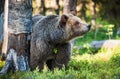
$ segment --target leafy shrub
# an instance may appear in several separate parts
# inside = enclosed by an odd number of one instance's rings
[[[54,69],[54,71],[51,71],[46,68],[41,72],[40,73],[37,67],[36,70],[32,71],[21,72],[19,71],[14,73],[10,72],[10,73],[4,75],[0,75],[0,79],[120,79],[120,51],[119,51],[120,49],[110,52],[99,53],[101,52],[95,54],[91,54],[87,53],[82,55],[77,54],[72,56],[71,61],[70,60],[69,65],[67,69],[64,68],[64,67],[60,70],[58,69]],[[106,59],[107,57],[107,61]]]
[[[29,71],[24,72],[20,72],[20,71],[13,73],[11,72],[4,75],[0,75],[0,79],[120,79],[120,48],[117,48],[112,51],[108,51],[105,49],[98,49],[90,48],[89,43],[94,40],[96,39],[94,37],[95,29],[84,36],[80,38],[76,39],[76,46],[74,46],[72,51],[73,53],[73,54],[69,63],[69,65],[67,69],[64,68],[60,70],[59,69],[55,69],[52,71],[51,71],[46,68],[41,72],[40,73],[37,67],[34,71],[27,70]],[[99,28],[97,34],[98,35],[100,36],[97,36],[96,40],[101,40],[108,39],[108,36],[106,35],[107,31],[107,28]],[[4,64],[5,62],[0,61],[0,69]],[[106,23],[102,22],[104,23],[102,24],[108,24]]]

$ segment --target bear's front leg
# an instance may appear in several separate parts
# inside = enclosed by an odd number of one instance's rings
[[[42,61],[40,61],[40,60],[37,56],[33,55],[31,55],[30,60],[30,66],[31,70],[33,70],[37,68],[37,66],[40,72],[42,70],[44,66],[44,62]]]
[[[36,42],[32,41],[31,42],[30,58],[30,64],[31,70],[37,69],[35,68],[38,67],[40,71],[43,69],[44,65],[44,61],[45,61],[47,56],[47,52],[46,52],[48,47],[47,46],[45,42],[43,41],[45,40],[38,39],[36,40],[34,41]],[[33,41],[33,38],[32,39]]]
[[[56,49],[57,51],[56,56],[55,54],[55,59],[53,59],[47,62],[47,64],[48,68],[52,70],[53,68],[57,68],[61,69],[64,65],[66,68],[70,59],[71,53],[71,44],[69,43],[65,43],[63,44],[57,45]]]

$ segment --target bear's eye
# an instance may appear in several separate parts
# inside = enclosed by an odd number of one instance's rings
[[[76,20],[75,25],[78,25],[80,23],[77,21]]]

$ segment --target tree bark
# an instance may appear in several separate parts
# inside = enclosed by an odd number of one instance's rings
[[[91,21],[92,25],[92,28],[96,30],[95,31],[94,38],[96,39],[97,38],[97,34],[98,30],[96,24],[96,16],[97,18],[96,9],[96,4],[95,0],[92,0],[92,14],[93,16]]]
[[[4,6],[5,0],[0,0],[0,15],[4,10]]]
[[[3,39],[2,50],[2,54],[5,54],[2,56],[5,56],[7,51],[8,37],[8,12],[9,8],[8,10],[9,2],[9,0],[5,0],[4,14],[4,21],[3,34]]]
[[[77,13],[76,7],[77,5],[77,0],[64,0],[64,5],[63,14],[72,13],[70,14],[76,15]]]
[[[3,22],[4,17],[3,17],[4,15],[3,11],[4,13],[4,3],[5,1],[4,0],[0,0],[0,55],[2,51],[2,47],[3,37],[3,24],[4,20]]]
[[[1,13],[0,16],[0,54],[1,56],[2,48],[3,36],[3,13]]]
[[[41,0],[41,1],[42,13],[44,15],[46,15],[46,9],[45,4],[45,0]]]
[[[57,7],[56,11],[55,9],[57,15],[59,15],[60,5],[59,4],[59,0],[56,0]]]
[[[8,43],[7,47],[8,47],[7,51],[7,55],[6,62],[0,73],[2,74],[6,73],[10,70],[15,71],[21,70],[22,71],[26,71],[29,67],[29,50],[31,49],[28,49],[30,44],[29,45],[30,39],[30,34],[32,30],[31,27],[32,29],[32,0],[10,0],[9,2],[9,6],[8,27],[9,28],[8,33]]]

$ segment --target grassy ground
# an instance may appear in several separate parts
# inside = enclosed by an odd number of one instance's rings
[[[76,40],[76,46],[82,45],[86,45],[86,48],[82,49],[77,49],[73,47],[73,53],[71,59],[71,60],[67,69],[64,68],[60,70],[56,69],[53,71],[49,71],[46,66],[42,72],[39,72],[37,68],[35,69],[37,70],[32,71],[20,72],[20,71],[13,73],[11,72],[4,75],[0,75],[0,79],[120,79],[120,47],[116,48],[113,50],[97,49],[93,49],[89,48],[88,43],[89,43],[94,40],[94,35],[95,31],[91,31],[91,32],[84,36]],[[97,31],[97,36],[96,40],[103,40],[108,39],[108,36],[106,34],[106,29],[99,29],[98,33]],[[4,64],[4,62],[0,61],[0,70]]]
[[[69,65],[68,69],[64,69],[64,68],[61,70],[56,69],[53,71],[49,71],[46,66],[42,72],[39,72],[37,68],[33,72],[29,71],[23,72],[10,73],[3,75],[0,76],[0,79],[120,79],[120,49],[116,49],[115,51],[100,52],[96,54],[89,54],[77,55],[77,54],[73,56],[72,57],[70,63],[69,61]]]

